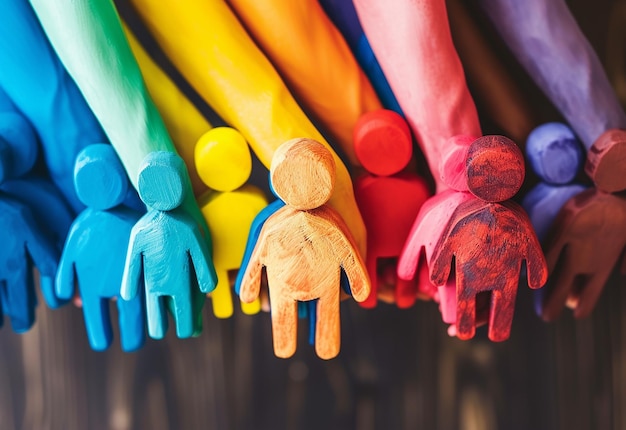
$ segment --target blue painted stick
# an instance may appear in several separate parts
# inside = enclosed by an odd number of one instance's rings
[[[117,298],[117,303],[122,350],[132,351],[141,347],[145,341],[143,295],[139,294],[130,301],[121,300],[120,289],[127,248],[131,230],[142,214],[121,205],[129,189],[127,176],[113,148],[106,143],[87,146],[77,157],[74,177],[77,195],[87,207],[72,224],[60,262],[56,280],[56,289],[58,296],[69,300],[74,294],[74,284],[78,285],[83,306],[83,313],[89,341],[92,348],[99,351],[107,349],[111,343],[112,337],[111,323],[108,311],[108,299]]]
[[[346,1],[342,0],[319,0],[322,7],[331,20],[343,35],[359,64],[369,79],[384,107],[402,115],[401,109],[372,50],[361,26],[353,4],[351,0]]]
[[[2,5],[2,26],[0,26],[0,55],[2,62],[0,69],[0,84],[19,109],[33,125],[39,136],[52,180],[75,210],[79,211],[83,208],[75,193],[73,185],[73,167],[75,158],[80,150],[91,143],[105,142],[106,138],[80,92],[55,54],[28,2],[21,0],[5,0]]]

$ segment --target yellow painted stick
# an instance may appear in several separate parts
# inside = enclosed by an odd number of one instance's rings
[[[222,0],[188,0],[183,2],[171,0],[130,0],[165,53],[195,89],[215,110],[224,120],[242,133],[262,162],[269,168],[274,151],[285,141],[299,137],[312,138],[331,148],[302,111],[269,61],[250,38],[234,14]],[[356,240],[361,252],[365,256],[366,231],[355,201],[350,177],[346,168],[333,151],[337,169],[337,181],[334,192],[329,204],[341,214]]]

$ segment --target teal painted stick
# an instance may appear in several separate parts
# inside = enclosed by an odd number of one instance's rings
[[[134,187],[137,188],[138,169],[146,155],[155,151],[165,151],[176,152],[162,119],[147,91],[139,68],[123,32],[119,16],[111,0],[30,0],[33,7],[48,37],[66,68],[77,84],[119,156]],[[203,228],[208,240],[208,230],[190,191],[183,205]]]

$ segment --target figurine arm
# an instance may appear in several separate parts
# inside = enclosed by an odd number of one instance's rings
[[[70,299],[74,295],[75,277],[75,264],[76,238],[77,236],[75,228],[71,228],[64,246],[62,254],[60,259],[55,282],[55,290],[58,297],[62,299]]]
[[[528,284],[530,288],[535,289],[543,287],[547,281],[548,275],[548,268],[545,257],[542,250],[541,245],[533,229],[529,219],[525,222],[519,224],[528,226],[526,233],[527,240],[526,255],[525,257],[526,263]]]
[[[121,297],[125,300],[131,300],[137,296],[143,267],[143,250],[141,233],[136,231],[137,224],[131,232],[122,279],[120,293]]]
[[[193,226],[192,227],[193,240],[191,238],[189,251],[196,274],[200,291],[204,293],[209,293],[214,290],[217,284],[217,277],[214,266],[213,266],[211,253],[208,248],[198,229]]]
[[[279,209],[285,206],[285,204],[282,200],[278,199],[268,205],[256,215],[251,225],[243,257],[239,269],[235,283],[235,291],[238,296],[240,293],[243,276],[248,265],[263,226],[266,220]]]
[[[421,231],[421,223],[422,219],[420,210],[420,214],[416,219],[407,238],[397,264],[397,273],[399,278],[405,280],[410,280],[414,279],[420,259],[425,245],[423,239],[423,231]]]
[[[436,248],[429,268],[430,280],[435,286],[444,286],[450,277],[451,269],[451,265],[453,261],[454,254],[452,249],[451,242],[446,240],[440,240],[440,241]],[[442,239],[446,237],[442,235]]]
[[[250,257],[250,260],[245,270],[241,283],[241,287],[239,295],[241,300],[246,303],[251,303],[259,297],[260,291],[262,271],[263,265],[261,259],[265,252],[266,244],[266,240],[262,230],[258,241]]]

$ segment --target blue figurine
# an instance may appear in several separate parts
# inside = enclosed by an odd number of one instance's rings
[[[132,228],[141,217],[140,213],[122,205],[128,189],[128,181],[125,171],[112,146],[108,144],[92,144],[81,151],[76,159],[74,179],[77,196],[87,207],[76,219],[71,227],[60,262],[56,279],[56,291],[59,297],[69,299],[74,295],[74,285],[78,284],[89,343],[94,350],[105,350],[111,345],[112,332],[108,306],[109,299],[117,298],[121,346],[124,351],[132,351],[141,347],[145,341],[144,318],[144,305],[140,294],[128,301],[121,300],[120,291],[126,252]]]
[[[0,193],[0,231],[4,232],[0,249],[0,267],[4,269],[0,274],[0,302],[1,314],[7,315],[10,319],[13,330],[18,333],[22,333],[31,328],[35,318],[36,296],[35,297],[32,263],[37,267],[42,276],[54,277],[57,269],[58,254],[54,246],[45,235],[39,235],[36,223],[30,210],[27,206],[12,198]]]
[[[562,207],[570,198],[586,189],[584,186],[572,183],[581,167],[584,156],[581,145],[571,129],[567,125],[560,123],[548,123],[535,128],[528,137],[526,147],[526,155],[532,168],[542,181],[523,198],[522,205],[527,212],[540,242],[544,242],[551,225]]]
[[[38,156],[38,147],[37,136],[32,126],[17,109],[4,91],[0,87],[0,191],[2,195],[11,198],[10,202],[17,201],[28,208],[29,216],[28,223],[22,225],[31,231],[25,232],[16,232],[17,236],[32,237],[30,246],[48,248],[51,243],[54,250],[55,265],[63,247],[63,242],[73,218],[72,213],[54,186],[43,177],[37,175],[33,172]],[[40,272],[40,284],[44,299],[50,308],[56,308],[65,303],[57,297],[54,291],[54,273],[48,274]],[[32,277],[29,273],[22,283],[26,288],[20,290],[26,292],[34,289]],[[31,307],[36,307],[36,300],[33,294]],[[8,266],[1,266],[0,271],[9,271]],[[11,315],[11,309],[4,309],[5,313]],[[27,261],[27,266],[32,268],[32,261]],[[4,277],[5,273],[1,273],[0,277]],[[18,290],[12,294],[19,294]],[[16,312],[21,313],[23,308]]]
[[[167,329],[167,317],[165,311],[165,298],[169,298],[176,325],[177,337],[184,338],[197,334],[202,301],[205,294],[213,291],[216,285],[216,275],[212,264],[210,251],[195,221],[185,212],[179,208],[185,196],[185,190],[189,189],[184,162],[178,155],[165,151],[157,151],[147,155],[141,166],[138,179],[138,195],[150,210],[137,223],[132,229],[122,283],[121,294],[125,300],[131,300],[137,295],[142,277],[145,285],[146,305],[149,335],[156,339],[163,338]],[[202,294],[201,300],[197,293],[196,282]]]
[[[528,214],[537,236],[541,243],[545,243],[546,238],[555,219],[566,202],[587,188],[583,185],[572,183],[581,167],[584,155],[581,145],[571,129],[565,124],[553,122],[544,124],[534,129],[528,137],[526,147],[526,155],[532,168],[542,181],[523,198],[522,205]],[[542,314],[544,298],[547,292],[547,288],[535,290],[535,310],[538,315]]]

